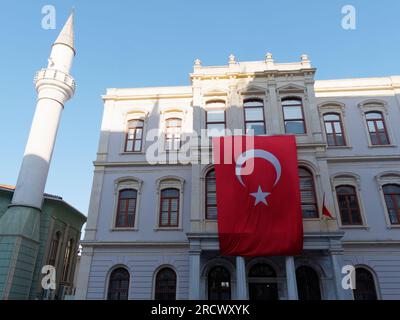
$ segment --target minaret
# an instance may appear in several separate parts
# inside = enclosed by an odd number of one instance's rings
[[[8,209],[0,219],[0,244],[1,262],[6,262],[6,268],[0,268],[0,299],[28,299],[30,294],[31,286],[37,255],[40,245],[40,218],[44,191],[61,115],[65,102],[74,96],[75,84],[73,77],[69,74],[75,54],[73,24],[74,26],[74,14],[72,12],[52,47],[47,68],[40,70],[36,75],[34,81],[37,93],[36,109],[32,124],[12,201]]]

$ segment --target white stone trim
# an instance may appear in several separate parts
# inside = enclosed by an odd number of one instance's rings
[[[175,272],[176,278],[175,288],[176,290],[175,295],[175,299],[178,300],[179,294],[179,277],[180,277],[177,269],[174,265],[166,263],[167,264],[162,264],[157,267],[154,271],[153,273],[151,299],[153,300],[155,299],[156,283],[156,279],[158,272],[165,268],[169,268],[171,269]]]
[[[156,208],[154,231],[169,231],[167,230],[174,231],[172,230],[179,231],[183,231],[183,210],[184,184],[185,180],[183,178],[176,176],[165,176],[160,178],[156,182],[157,190],[156,197],[157,197],[155,209]],[[179,203],[178,222],[178,226],[170,227],[162,227],[159,225],[160,217],[160,209],[161,191],[169,188],[174,188],[179,190]]]
[[[145,149],[145,141],[146,143],[145,135],[147,127],[148,117],[149,112],[143,109],[143,110],[128,111],[123,115],[124,121],[124,129],[123,133],[121,137],[120,148],[120,154],[136,154],[143,153]],[[140,151],[125,151],[126,137],[126,136],[128,132],[128,123],[132,120],[142,120],[143,122],[142,142]]]
[[[400,223],[399,225],[395,225],[391,224],[390,218],[385,199],[383,190],[383,186],[389,184],[395,184],[400,186],[400,172],[398,171],[386,171],[375,176],[375,179],[377,183],[378,190],[385,215],[385,219],[387,228],[389,229],[396,228],[400,228]]]
[[[395,136],[392,131],[390,123],[388,120],[388,109],[387,102],[383,100],[369,99],[358,104],[359,109],[362,117],[363,124],[366,135],[369,148],[374,148],[391,147],[396,146],[395,140]],[[371,141],[366,118],[366,113],[374,111],[381,112],[383,117],[389,141],[389,144],[385,145],[373,145]]]
[[[114,181],[114,200],[113,209],[112,224],[110,230],[113,231],[138,231],[139,216],[139,212],[141,193],[141,189],[143,181],[137,178],[127,176],[129,177],[120,177]],[[116,222],[118,207],[118,202],[119,192],[124,189],[132,189],[137,191],[137,195],[135,213],[135,219],[133,228],[127,227],[116,227]]]
[[[321,127],[324,133],[325,138],[327,146],[327,148],[331,149],[340,148],[351,148],[350,140],[348,135],[347,132],[347,128],[345,118],[346,113],[345,110],[345,104],[344,104],[340,102],[328,101],[322,103],[318,105],[318,108],[320,116]],[[331,114],[329,113],[334,113],[339,114],[341,121],[343,133],[345,140],[345,145],[343,146],[329,146],[327,141],[326,130],[324,120],[323,118],[325,114]]]
[[[332,176],[331,179],[332,192],[334,196],[334,204],[339,228],[347,229],[368,228],[367,218],[366,217],[366,213],[361,195],[361,183],[360,178],[358,175],[351,173],[344,172],[342,173],[338,173]],[[341,219],[337,194],[335,188],[342,185],[346,185],[353,186],[355,189],[360,211],[361,219],[362,223],[359,225],[343,225]]]

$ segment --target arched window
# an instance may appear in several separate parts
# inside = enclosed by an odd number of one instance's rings
[[[362,221],[360,209],[357,195],[355,187],[348,185],[336,186],[337,201],[338,202],[342,225],[362,225]]]
[[[394,184],[388,184],[383,186],[383,191],[385,199],[387,210],[389,215],[390,223],[396,225],[400,224],[400,185]]]
[[[169,188],[161,190],[160,206],[159,227],[178,227],[179,221],[179,212],[180,190],[173,188]]]
[[[244,120],[245,124],[246,134],[248,134],[250,130],[254,130],[254,135],[262,135],[266,133],[265,127],[264,110],[264,102],[260,99],[249,99],[244,101]]]
[[[114,270],[113,270],[110,276],[109,283],[107,299],[110,300],[128,300],[129,287],[130,277],[129,272],[124,268],[118,268]]]
[[[303,218],[318,218],[319,214],[318,213],[318,208],[315,189],[314,179],[312,173],[307,169],[303,167],[299,167],[299,176],[300,186],[301,200],[302,214]]]
[[[215,266],[208,274],[208,300],[231,300],[231,290],[230,273],[225,267],[221,266]]]
[[[140,152],[142,149],[143,134],[144,122],[143,120],[130,120],[128,123],[128,127],[126,135],[125,147],[125,151],[128,152]]]
[[[159,270],[156,276],[155,287],[155,300],[176,300],[176,275],[175,271],[170,268],[164,268]]]
[[[356,273],[356,287],[353,291],[355,301],[356,300],[377,300],[377,293],[373,274],[367,269],[362,267],[357,267],[355,271]]]
[[[298,292],[299,300],[321,300],[321,295],[319,279],[318,275],[316,271],[310,267],[306,266],[302,266],[296,269],[296,276]]]
[[[344,133],[342,120],[340,114],[336,113],[327,113],[323,115],[323,116],[328,146],[345,146],[346,144]]]
[[[303,106],[301,98],[291,97],[293,98],[286,98],[282,99],[282,104],[284,120],[285,130],[286,133],[295,134],[302,134],[306,133],[306,129],[304,117]]]
[[[381,112],[375,111],[370,111],[372,112],[367,112],[365,115],[367,123],[368,131],[369,131],[370,139],[372,145],[387,145],[390,143],[383,115]]]
[[[118,203],[116,221],[116,228],[134,228],[136,210],[137,196],[137,191],[133,189],[124,189],[119,191]]]
[[[61,238],[61,232],[57,231],[59,232],[56,232],[51,242],[50,249],[49,253],[50,251],[48,262],[49,265],[56,267],[56,265],[58,250]]]
[[[206,214],[206,219],[212,220],[216,220],[217,218],[217,212],[216,191],[216,184],[215,171],[216,170],[212,169],[207,172],[205,182],[205,198],[206,204],[205,202]]]
[[[249,282],[249,296],[250,300],[278,300],[278,296],[277,277],[275,270],[269,265],[265,263],[258,263],[250,268],[248,276]]]
[[[225,101],[215,100],[217,101],[208,101],[206,104],[206,126],[208,137],[216,137],[223,136],[225,133],[226,124]]]
[[[179,118],[170,118],[166,120],[166,124],[165,145],[165,150],[170,151],[176,151],[180,149],[181,145],[181,134],[182,120]]]
[[[70,239],[67,244],[64,256],[63,266],[62,279],[64,281],[68,281],[69,275],[70,265],[71,267],[73,257],[72,252],[73,252],[74,240],[72,239]]]

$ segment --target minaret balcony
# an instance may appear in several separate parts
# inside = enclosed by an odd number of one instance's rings
[[[41,70],[37,72],[34,78],[34,82],[37,90],[39,91],[41,87],[48,87],[55,86],[65,91],[69,99],[74,93],[76,88],[76,84],[74,78],[70,75],[62,71],[56,69],[46,68]]]

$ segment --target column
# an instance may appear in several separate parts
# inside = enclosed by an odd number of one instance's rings
[[[288,300],[298,300],[298,294],[297,289],[296,276],[294,260],[293,256],[290,256],[286,257],[286,274],[287,284],[288,296]]]
[[[194,251],[190,251],[189,254],[189,269],[190,267],[189,274],[189,300],[199,300],[200,298],[200,258],[201,250],[196,250]]]
[[[245,264],[245,260],[243,257],[237,256],[236,259],[236,296],[237,300],[248,300],[248,297],[247,282]]]

